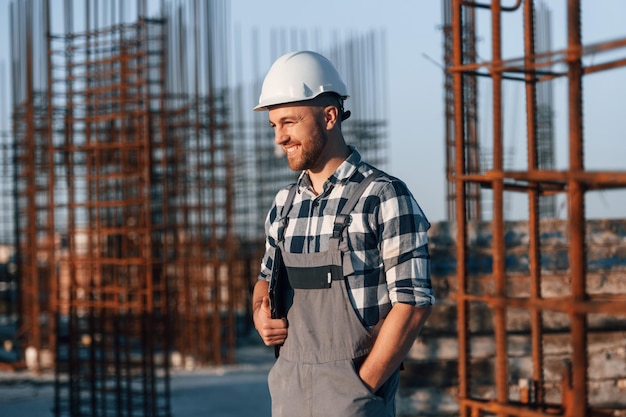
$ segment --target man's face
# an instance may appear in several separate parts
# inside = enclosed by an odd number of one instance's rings
[[[269,121],[275,132],[275,141],[283,150],[287,156],[289,167],[295,171],[310,170],[314,171],[321,170],[327,161],[325,152],[328,139],[325,127],[322,108],[310,106],[282,106],[269,109]]]

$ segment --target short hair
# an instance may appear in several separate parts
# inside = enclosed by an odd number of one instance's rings
[[[340,116],[340,120],[343,121],[350,117],[351,113],[352,112],[344,110],[343,102],[345,102],[341,96],[333,92],[327,92],[329,93],[324,93],[317,96],[311,100],[311,104],[320,106],[324,107],[329,106],[333,106],[337,108],[339,112]]]

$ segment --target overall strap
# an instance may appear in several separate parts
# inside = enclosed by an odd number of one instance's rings
[[[336,217],[333,228],[333,232],[331,237],[340,241],[344,230],[352,221],[351,213],[369,184],[374,180],[384,174],[383,172],[373,167],[373,172],[359,183],[351,194],[341,211]]]
[[[281,242],[284,240],[284,232],[286,227],[288,223],[288,219],[287,215],[293,203],[297,190],[297,184],[289,184],[289,192],[284,205],[281,210],[279,220],[278,237],[278,241]]]

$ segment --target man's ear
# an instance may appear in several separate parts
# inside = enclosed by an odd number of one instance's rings
[[[326,106],[324,109],[324,118],[327,131],[328,130],[332,130],[338,122],[339,120],[339,110],[337,107],[333,106]]]

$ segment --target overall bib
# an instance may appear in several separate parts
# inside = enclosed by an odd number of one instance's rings
[[[291,289],[287,304],[288,336],[268,377],[268,383],[272,399],[272,417],[383,417],[396,415],[394,400],[399,378],[397,370],[376,393],[371,392],[358,377],[358,368],[372,348],[373,341],[370,333],[360,320],[350,301],[343,270],[344,259],[348,259],[346,240],[342,237],[351,218],[350,213],[367,185],[377,175],[371,175],[361,182],[335,220],[333,235],[327,252],[301,254],[285,252],[282,237],[279,242]],[[294,199],[291,192],[282,214],[284,219]],[[287,221],[283,221],[281,228],[285,227]]]

